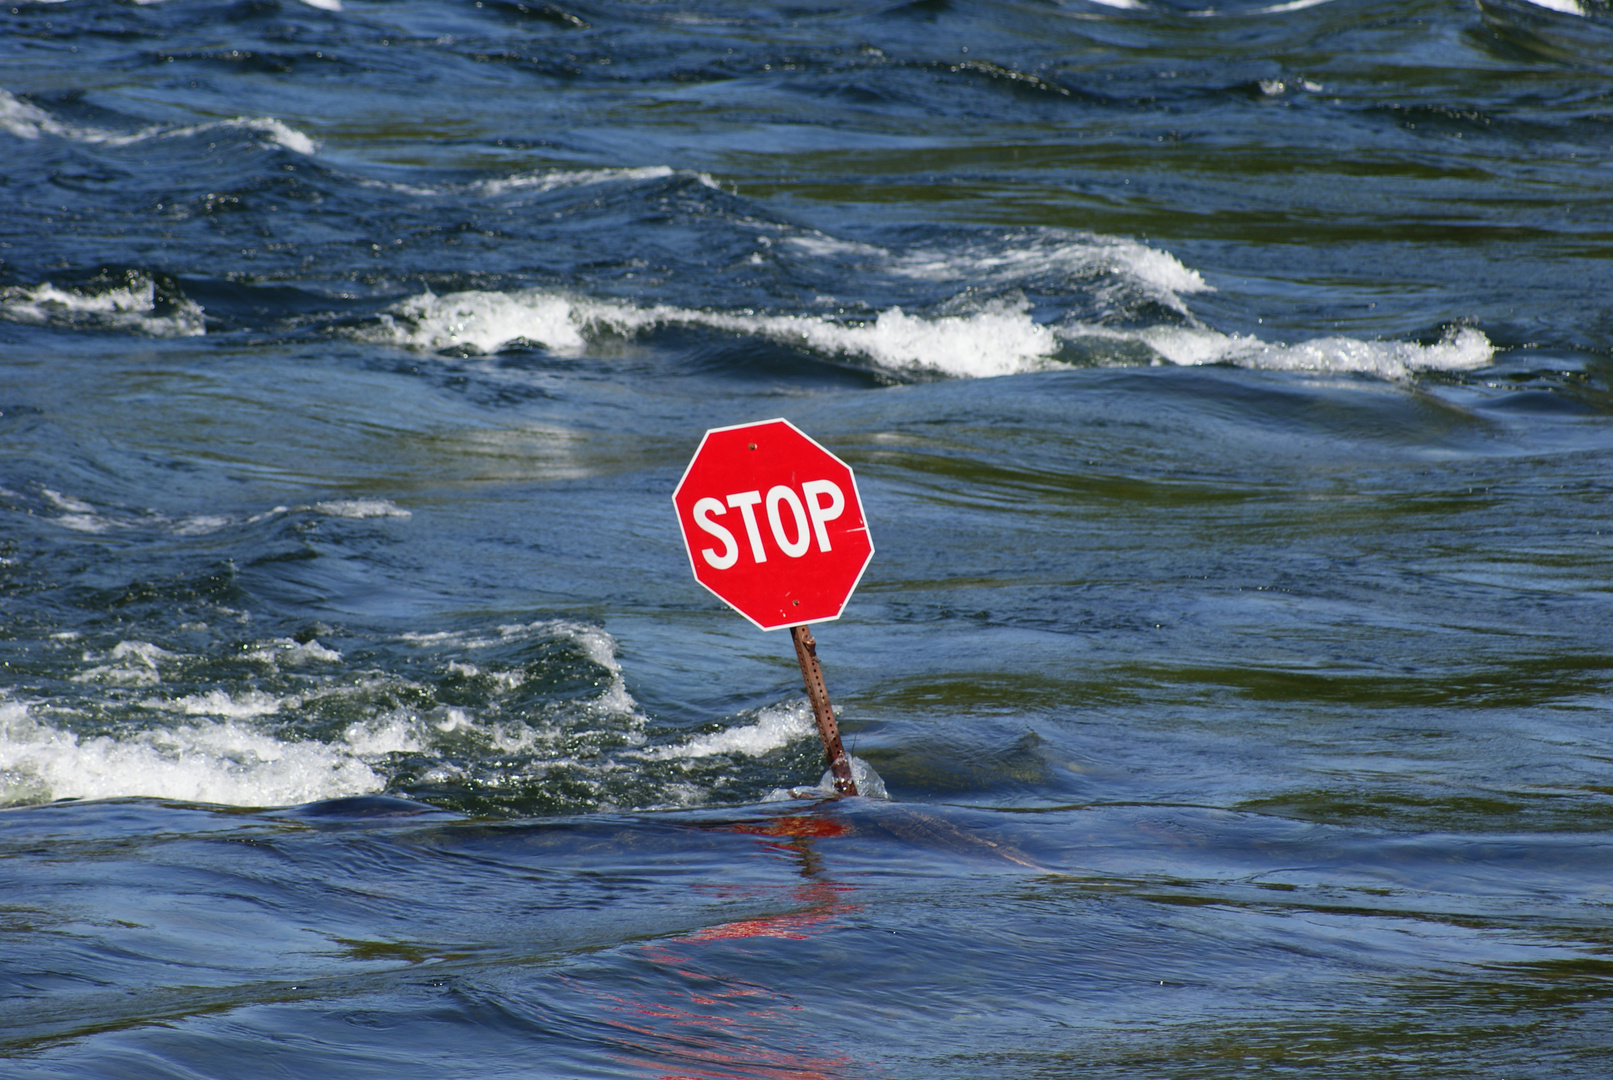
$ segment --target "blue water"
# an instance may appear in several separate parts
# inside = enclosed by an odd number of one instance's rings
[[[839,5],[69,1],[0,7],[0,1075],[24,1077],[703,1077],[1606,1077],[1613,1053],[1613,13],[1604,2],[975,2]],[[846,742],[889,796],[833,799],[788,636],[757,631],[692,580],[669,497],[706,428],[784,415],[854,467],[878,551],[841,619],[814,628]]]

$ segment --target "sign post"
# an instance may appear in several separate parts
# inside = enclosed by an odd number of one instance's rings
[[[838,618],[874,552],[851,467],[783,419],[708,430],[672,496],[694,577],[705,587],[763,631],[789,627],[837,791],[858,794],[826,690],[809,624]]]
[[[835,789],[842,794],[857,795],[858,791],[852,773],[849,760],[843,746],[816,653],[816,643],[807,625],[798,625],[791,628],[792,637],[807,692],[813,709],[816,722],[834,780]]]

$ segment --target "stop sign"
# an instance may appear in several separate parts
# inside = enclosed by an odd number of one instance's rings
[[[851,468],[783,418],[707,431],[672,497],[694,575],[701,584],[763,630],[837,619],[874,551]]]

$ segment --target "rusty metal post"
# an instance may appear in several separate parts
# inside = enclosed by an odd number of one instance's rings
[[[807,625],[798,625],[790,628],[806,688],[813,710],[837,791],[844,795],[857,795],[858,791],[852,773],[849,760],[842,743],[816,652],[815,641]]]

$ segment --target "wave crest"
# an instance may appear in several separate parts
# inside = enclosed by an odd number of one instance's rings
[[[509,347],[534,344],[562,356],[581,356],[594,336],[605,333],[632,335],[657,327],[685,326],[760,338],[830,356],[855,358],[892,372],[976,378],[1043,370],[1068,364],[1067,346],[1077,346],[1088,363],[1113,364],[1161,362],[1183,365],[1224,363],[1268,370],[1365,373],[1398,380],[1427,370],[1462,371],[1483,367],[1492,360],[1495,349],[1481,330],[1458,327],[1433,345],[1332,336],[1287,345],[1195,326],[1158,326],[1129,330],[1082,324],[1056,326],[1035,321],[1025,300],[990,300],[970,312],[918,315],[893,307],[862,321],[817,315],[715,312],[584,299],[536,289],[507,293],[470,291],[438,296],[428,293],[401,300],[359,335],[365,339],[405,347],[490,353]]]
[[[206,334],[203,308],[165,283],[161,290],[152,275],[132,270],[113,282],[93,282],[81,287],[63,287],[46,280],[34,286],[0,288],[0,317],[19,322],[89,329],[131,331],[157,337],[186,337]]]
[[[270,143],[303,155],[312,155],[318,150],[315,141],[304,133],[273,117],[239,117],[193,125],[149,125],[131,133],[120,133],[97,128],[72,125],[61,121],[46,110],[0,90],[0,130],[28,141],[50,136],[88,144],[121,147],[155,139],[178,138],[231,130],[251,132],[264,137]]]
[[[1135,331],[1119,331],[1101,327],[1077,326],[1060,330],[1066,340],[1087,344],[1106,343],[1123,347],[1141,345],[1157,360],[1183,366],[1226,364],[1261,370],[1367,374],[1387,379],[1405,379],[1423,371],[1472,371],[1488,365],[1494,357],[1494,346],[1482,331],[1467,326],[1450,328],[1439,341],[1426,345],[1410,342],[1365,340],[1340,336],[1329,336],[1292,344],[1266,342],[1249,335],[1231,335],[1197,327],[1156,327]]]

